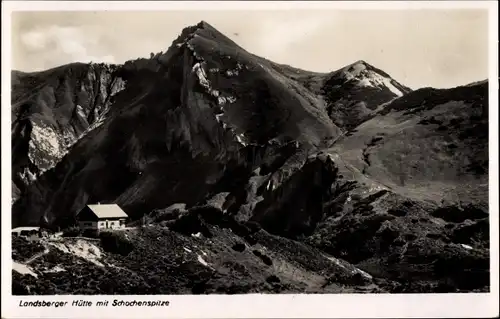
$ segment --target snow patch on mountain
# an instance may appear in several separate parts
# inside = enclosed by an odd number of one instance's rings
[[[210,267],[208,263],[201,257],[203,256],[198,255],[198,259],[197,257],[198,262],[207,267]]]
[[[222,105],[227,103],[225,102],[227,101],[225,97],[219,96],[218,99],[218,104]]]
[[[24,167],[23,171],[19,174],[21,178],[26,185],[28,185],[35,181],[37,177],[35,173],[31,172],[29,168],[28,167]]]
[[[87,128],[70,146],[71,146],[74,144],[81,138],[87,134],[91,131],[95,129],[103,124],[105,119],[106,119],[108,114],[110,110],[110,108],[106,108],[100,115],[96,116],[96,120],[89,126]]]
[[[235,69],[230,69],[225,72],[227,76],[231,77],[232,76],[238,76],[241,70],[243,70],[244,66],[244,65],[238,62]]]
[[[199,83],[205,90],[209,94],[217,99],[217,103],[219,107],[219,112],[214,115],[217,122],[222,124],[224,130],[228,125],[221,120],[224,114],[224,105],[229,104],[235,103],[237,101],[236,97],[228,95],[223,97],[221,92],[213,88],[205,70],[206,62],[196,62],[192,68],[192,72],[195,73]],[[244,134],[237,134],[232,128],[232,132],[237,142],[244,146],[249,145]],[[228,70],[231,75],[235,75],[239,74],[239,70],[243,69],[243,65],[238,63],[236,70]],[[209,72],[212,73],[213,69],[209,69]],[[225,75],[228,75],[227,71]],[[187,47],[189,48],[189,44]]]
[[[112,98],[121,91],[125,89],[126,81],[119,77],[116,77],[113,81],[110,87],[109,92],[105,90],[101,92],[102,96],[107,100],[102,106],[94,108],[94,122],[89,125],[82,133],[77,136],[70,136],[72,137],[65,136],[66,140],[64,154],[68,152],[69,148],[75,144],[83,137],[93,130],[102,125],[107,117],[111,108],[112,102]],[[77,113],[85,119],[86,117],[81,106],[77,104]]]
[[[77,113],[81,118],[86,120],[87,115],[85,113],[82,106],[78,104],[77,103],[76,109]]]
[[[242,134],[236,134],[236,138],[239,143],[244,146],[246,146],[249,144],[245,141],[246,137]]]
[[[82,82],[80,88],[81,92],[86,92],[93,93],[94,96],[100,96],[100,103],[88,109],[80,104],[76,104],[75,109],[75,118],[86,128],[83,132],[78,130],[71,125],[52,125],[43,120],[31,120],[32,129],[28,146],[28,151],[27,155],[31,163],[38,168],[35,172],[29,168],[23,168],[22,171],[17,173],[25,185],[31,184],[41,175],[52,168],[68,153],[70,148],[88,133],[102,124],[108,113],[113,102],[112,98],[119,92],[125,89],[126,83],[121,77],[112,77],[112,66],[107,66],[107,72],[102,72],[98,71],[102,66],[91,65],[90,71],[85,75],[90,83],[96,81],[99,83],[98,92],[94,92],[92,87]],[[89,114],[91,111],[94,115],[94,121],[89,123]]]
[[[200,62],[197,62],[197,63],[193,65],[192,70],[197,75],[200,85],[204,87],[206,89],[211,93],[211,90],[210,83],[207,78],[207,76]]]
[[[222,120],[221,119],[224,114],[225,113],[218,113],[220,114],[216,114],[215,116],[218,123],[221,123]]]
[[[232,96],[222,96],[220,91],[213,89],[209,80],[208,79],[207,74],[204,67],[207,64],[204,62],[196,62],[192,68],[192,72],[196,74],[200,85],[205,88],[206,92],[216,98],[217,98],[218,104],[221,105],[225,104],[229,101],[233,104],[236,100],[236,98]]]
[[[29,149],[28,156],[31,162],[38,166],[42,172],[48,169],[53,159],[61,158],[64,154],[64,148],[62,147],[59,135],[53,128],[49,126],[33,125],[31,136],[29,143]],[[40,153],[48,155],[46,156],[36,156]]]
[[[354,64],[345,68],[342,74],[344,78],[348,81],[357,81],[357,86],[368,87],[377,87],[375,88],[385,87],[388,89],[398,97],[405,94],[393,84],[394,80],[378,73],[373,70],[369,69],[365,63],[361,62],[358,62]]]

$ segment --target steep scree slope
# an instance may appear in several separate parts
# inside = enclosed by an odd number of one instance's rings
[[[114,75],[115,65],[73,63],[68,65],[41,72],[31,73],[12,71],[12,156],[13,201],[17,200],[25,188],[39,177],[43,173],[57,164],[76,141],[101,123],[113,102],[113,96],[124,87],[124,81]]]

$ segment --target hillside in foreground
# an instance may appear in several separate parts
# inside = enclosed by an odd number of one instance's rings
[[[220,210],[206,206],[192,209],[177,220],[164,221],[154,225],[133,227],[112,233],[101,233],[100,238],[64,237],[33,242],[14,237],[13,255],[14,261],[13,294],[203,294],[276,293],[357,293],[438,292],[484,291],[488,278],[488,257],[484,252],[463,250],[463,246],[456,244],[447,244],[444,253],[434,255],[435,265],[421,263],[419,277],[402,263],[397,273],[402,277],[372,275],[352,264],[304,243],[271,234],[252,223],[238,223],[224,215]],[[435,274],[430,276],[428,270],[435,267]]]

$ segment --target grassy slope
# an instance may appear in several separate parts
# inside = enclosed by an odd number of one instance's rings
[[[337,141],[336,145],[328,152],[336,155],[351,168],[358,172],[363,172],[366,177],[381,184],[402,195],[418,200],[430,201],[440,204],[443,200],[448,203],[474,203],[487,209],[488,197],[488,185],[487,164],[488,152],[487,133],[488,127],[487,114],[483,114],[485,100],[479,100],[475,103],[458,100],[460,97],[455,98],[453,90],[442,94],[451,94],[448,98],[426,108],[418,110],[421,105],[426,105],[423,101],[416,105],[406,104],[406,109],[400,110],[391,109],[391,103],[387,107],[391,111],[380,114],[360,125],[351,132]],[[426,94],[423,92],[414,92],[409,95]]]
[[[386,106],[378,115],[362,124],[338,140],[334,147],[325,151],[337,165],[341,178],[334,183],[334,193],[330,201],[325,204],[325,216],[307,242],[337,256],[341,256],[376,276],[406,282],[408,291],[470,291],[476,289],[488,289],[489,274],[488,177],[488,142],[487,138],[488,124],[486,109],[487,83],[478,86],[448,90],[416,91]]]

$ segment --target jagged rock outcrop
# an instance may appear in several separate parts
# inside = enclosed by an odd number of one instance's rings
[[[42,174],[56,165],[76,141],[103,122],[113,102],[114,95],[124,88],[125,82],[113,73],[117,66],[101,64],[88,64],[74,63],[69,65],[41,72],[32,73],[12,72],[12,135],[13,201],[17,200],[24,189]]]
[[[296,238],[311,234],[319,221],[323,219],[324,213],[324,207],[323,203],[331,196],[331,186],[337,177],[338,170],[329,156],[315,156],[310,158],[289,177],[285,180],[282,178],[279,185],[274,179],[270,178],[265,187],[265,189],[261,190],[263,199],[256,206],[253,212],[252,221],[256,221],[270,231],[287,237]]]

